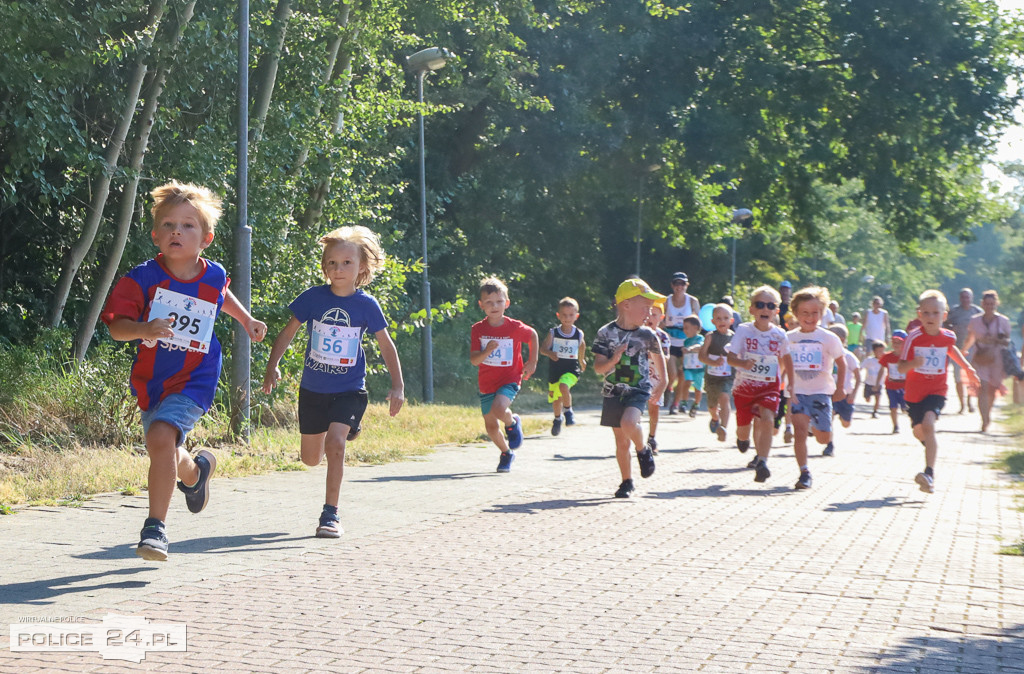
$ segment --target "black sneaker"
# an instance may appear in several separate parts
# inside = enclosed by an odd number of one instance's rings
[[[199,470],[199,480],[193,487],[187,487],[180,481],[176,482],[178,489],[184,493],[188,510],[193,513],[200,513],[206,506],[209,499],[209,481],[216,467],[216,457],[206,449],[199,451],[194,460]]]
[[[738,450],[742,453],[744,453],[748,451],[750,447],[750,440],[742,440],[738,439],[736,440]]]
[[[552,423],[551,434],[555,436],[559,435],[562,427],[563,422],[561,418],[555,418]]]
[[[340,525],[340,520],[338,515],[324,510],[320,517],[318,526],[316,530],[315,537],[320,538],[340,538],[343,531]]]
[[[809,471],[802,471],[798,480],[794,487],[797,490],[801,490],[810,489],[812,485],[812,479],[811,475]]]
[[[635,490],[633,482],[630,478],[622,482],[614,494],[615,498],[629,498]]]
[[[649,445],[637,453],[637,457],[640,468],[642,478],[647,478],[654,474],[655,470],[655,464],[652,450]]]
[[[898,425],[897,425],[893,427],[892,435],[893,434],[899,434],[899,429]]]
[[[501,452],[499,462],[496,472],[502,473],[506,473],[510,472],[511,465],[515,458],[514,452],[510,451],[506,452]]]
[[[830,457],[834,456],[834,447],[832,442],[830,441],[826,446],[823,451],[823,456]]]
[[[690,408],[688,414],[690,418],[695,418],[698,410],[697,408],[697,404],[695,402]]]
[[[139,543],[136,550],[136,555],[148,561],[167,561],[168,540],[164,524],[161,520],[154,518],[147,518],[141,531]]]
[[[771,474],[764,461],[758,461],[755,467],[755,473],[754,482],[763,483],[769,478]]]
[[[751,469],[756,468],[759,462],[759,457],[755,456],[751,461],[750,460],[746,466],[746,467]]]
[[[675,404],[671,404],[668,409],[668,413],[669,415],[673,415],[677,414],[677,408]]]
[[[571,409],[564,409],[565,425],[570,426],[575,425],[574,414]]]
[[[656,441],[654,437],[649,437],[646,444],[651,450],[653,455],[658,455],[658,446]]]

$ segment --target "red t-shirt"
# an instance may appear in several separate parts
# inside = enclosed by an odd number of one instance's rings
[[[491,326],[485,319],[473,325],[471,329],[471,351],[482,351],[491,340],[499,340],[499,348],[492,352],[478,370],[478,382],[480,393],[485,394],[494,393],[506,384],[521,384],[524,365],[521,346],[531,340],[532,328],[520,321],[506,317],[504,323],[497,327]]]
[[[885,388],[894,390],[903,389],[908,375],[899,373],[895,368],[900,359],[900,355],[893,351],[884,353],[878,360],[879,365],[885,369],[886,373]]]
[[[945,397],[948,389],[947,374],[950,347],[954,347],[956,343],[955,332],[941,327],[937,335],[930,335],[917,328],[912,331],[905,342],[900,360],[911,360],[920,355],[926,356],[926,364],[907,373],[905,396],[906,402],[920,402],[928,395],[939,395]]]

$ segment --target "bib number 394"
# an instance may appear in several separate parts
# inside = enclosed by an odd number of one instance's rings
[[[360,344],[360,328],[325,324],[313,320],[310,341],[310,357],[320,363],[333,366],[348,367],[355,365],[358,359]]]
[[[173,337],[159,340],[162,342],[189,350],[208,353],[213,333],[214,322],[217,312],[217,305],[213,303],[163,288],[157,288],[150,306],[149,320],[160,319],[169,319],[173,322],[170,327],[174,333]]]

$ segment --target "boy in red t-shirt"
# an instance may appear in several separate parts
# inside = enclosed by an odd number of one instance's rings
[[[471,327],[470,363],[478,367],[478,382],[486,432],[501,452],[497,472],[508,472],[515,457],[514,451],[522,444],[523,436],[520,417],[511,413],[510,406],[518,392],[522,381],[530,378],[536,369],[539,353],[539,343],[536,331],[525,323],[503,316],[510,304],[507,287],[501,280],[491,277],[480,282],[478,304],[487,317]],[[523,343],[529,344],[529,357],[524,366],[522,355]],[[504,424],[505,432],[501,432],[500,422]]]
[[[893,349],[878,357],[878,362],[880,367],[875,386],[879,385],[883,377],[885,378],[885,386],[891,418],[893,425],[893,434],[899,433],[898,417],[899,411],[905,411],[907,407],[905,400],[905,388],[906,376],[899,372],[898,365],[907,336],[906,332],[902,330],[895,330],[892,334]]]
[[[923,492],[934,493],[934,466],[937,455],[937,441],[935,433],[935,424],[944,405],[948,386],[948,355],[962,368],[969,384],[978,385],[977,373],[957,347],[955,332],[941,327],[949,311],[945,296],[939,290],[927,290],[920,296],[917,313],[922,323],[920,328],[912,331],[905,342],[897,368],[899,373],[906,374],[905,395],[914,435],[925,447],[926,469],[916,475],[915,480]]]

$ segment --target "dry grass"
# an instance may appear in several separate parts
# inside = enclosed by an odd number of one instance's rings
[[[26,443],[0,453],[0,513],[9,512],[12,505],[75,505],[95,494],[112,492],[137,493],[145,488],[149,463],[143,448],[125,449],[76,445],[60,451]],[[435,445],[486,441],[479,409],[470,407],[438,405],[407,405],[397,417],[390,418],[385,404],[370,404],[363,421],[364,432],[348,447],[346,463],[380,464],[428,454]],[[235,477],[271,472],[306,469],[299,459],[299,434],[295,427],[259,428],[253,432],[250,447],[217,443],[211,448],[218,456],[217,476]],[[523,418],[527,434],[547,431],[547,418]],[[199,442],[194,448],[204,446],[202,434],[197,434]]]
[[[995,467],[1009,474],[1014,478],[1018,490],[1024,490],[1024,409],[1018,406],[1006,406],[1005,415],[1001,421],[1005,425],[1012,435],[1015,448],[1004,453],[995,463]],[[1024,540],[1014,544],[1002,547],[999,552],[1005,555],[1024,556]],[[1024,500],[1024,494],[1017,496]]]

